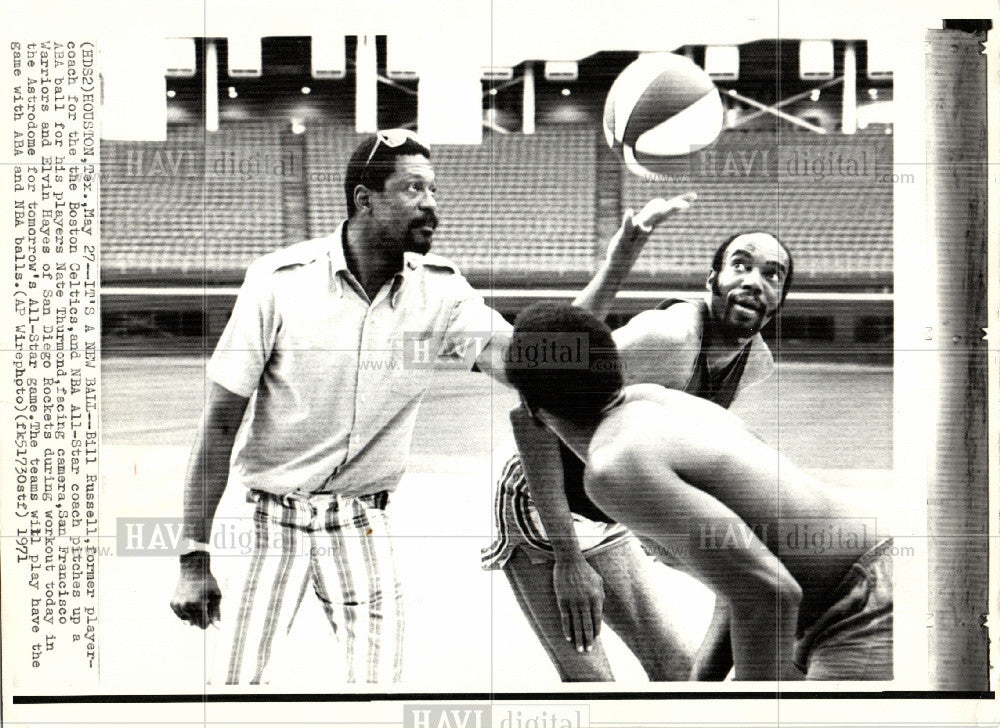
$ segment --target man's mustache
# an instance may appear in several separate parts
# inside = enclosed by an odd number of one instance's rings
[[[421,217],[414,220],[410,225],[410,229],[417,229],[429,226],[436,229],[439,223],[439,217],[434,213],[427,213]]]

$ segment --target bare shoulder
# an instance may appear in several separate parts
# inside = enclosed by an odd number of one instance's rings
[[[659,443],[670,442],[689,444],[692,440],[715,438],[731,431],[746,431],[743,422],[732,412],[712,402],[684,392],[654,384],[645,383],[628,386],[626,390],[626,403],[620,408],[624,424],[616,423],[618,428],[626,431],[628,438],[644,447],[648,446],[651,441]]]
[[[627,387],[627,402],[634,406],[632,412],[651,415],[656,414],[673,422],[683,422],[692,417],[705,416],[712,413],[728,414],[726,410],[709,401],[683,391],[664,387],[655,383],[639,383]],[[657,406],[658,410],[650,410],[650,405]]]
[[[629,334],[628,339],[660,340],[665,344],[682,344],[693,343],[699,346],[702,333],[702,321],[697,306],[688,302],[680,302],[662,310],[647,310],[636,315],[620,331]]]
[[[671,389],[685,389],[692,375],[696,359],[701,348],[702,322],[697,308],[693,303],[681,302],[662,310],[653,310],[640,313],[613,334],[626,365],[625,374],[629,383],[652,382]]]
[[[588,454],[588,467],[596,471],[626,472],[632,467],[638,466],[640,461],[663,449],[662,444],[669,439],[675,426],[670,417],[669,410],[653,396],[645,397],[632,396],[632,391],[640,387],[666,392],[670,391],[656,385],[637,385],[630,388],[630,399],[610,414],[595,431]]]

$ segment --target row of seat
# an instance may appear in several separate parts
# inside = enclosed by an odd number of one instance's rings
[[[741,229],[768,229],[783,238],[796,254],[796,276],[803,283],[882,287],[892,284],[892,185],[884,181],[892,165],[891,136],[781,134],[774,131],[727,131],[709,151],[676,160],[667,179],[644,181],[599,151],[600,133],[587,125],[544,128],[533,136],[488,134],[479,146],[440,145],[433,148],[441,221],[434,250],[453,259],[469,275],[502,286],[587,278],[603,255],[596,231],[609,223],[598,219],[598,208],[639,207],[651,197],[698,191],[698,203],[655,234],[636,267],[636,280],[664,285],[703,274],[708,257],[722,239]],[[180,280],[235,282],[252,259],[292,241],[291,230],[304,228],[314,237],[331,233],[346,214],[342,174],[360,136],[338,124],[311,124],[304,136],[287,139],[277,122],[232,122],[211,135],[196,127],[171,125],[164,143],[102,143],[102,267],[104,280]],[[305,207],[306,218],[294,225],[286,217],[289,209]]]

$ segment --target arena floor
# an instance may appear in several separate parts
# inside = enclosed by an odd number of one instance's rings
[[[409,473],[391,505],[398,560],[407,595],[408,631],[404,690],[442,692],[563,690],[547,659],[520,614],[504,578],[478,568],[479,549],[491,540],[491,513],[493,449],[508,438],[506,418],[514,397],[482,375],[443,373],[423,404],[414,438]],[[204,360],[199,357],[104,357],[101,401],[103,438],[101,514],[105,546],[113,547],[117,517],[180,517],[183,474],[202,405]],[[790,364],[734,407],[753,430],[800,465],[830,481],[878,494],[890,488],[892,475],[892,370],[848,365]],[[156,692],[201,692],[218,630],[203,633],[176,620],[168,605],[178,572],[175,559],[123,558],[105,555],[101,560],[102,685],[108,690],[149,692],[150,679],[159,680]],[[275,672],[296,678],[274,682],[273,689],[300,692],[353,692],[337,678],[337,645],[314,599],[307,598],[294,628],[289,651],[277,658],[290,668]],[[712,598],[701,586],[662,567],[660,584],[665,602],[693,645],[707,624]],[[638,664],[609,631],[604,635],[618,681],[634,690],[645,678]],[[219,518],[237,518],[247,513],[240,493],[229,492],[224,499]],[[213,564],[221,582],[232,567],[218,558]],[[224,585],[224,600],[237,591]]]

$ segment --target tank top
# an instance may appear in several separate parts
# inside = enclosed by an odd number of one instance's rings
[[[732,361],[719,371],[711,372],[708,366],[708,359],[704,350],[700,350],[695,360],[692,375],[684,391],[690,394],[713,402],[728,409],[734,399],[750,353],[751,343],[748,343]],[[616,522],[601,510],[587,495],[583,487],[584,464],[570,449],[560,442],[560,452],[563,468],[565,493],[571,511],[592,520],[610,523]],[[710,323],[710,314],[707,302],[670,298],[660,303],[655,310],[664,310],[677,303],[691,303],[698,307],[703,332]]]

